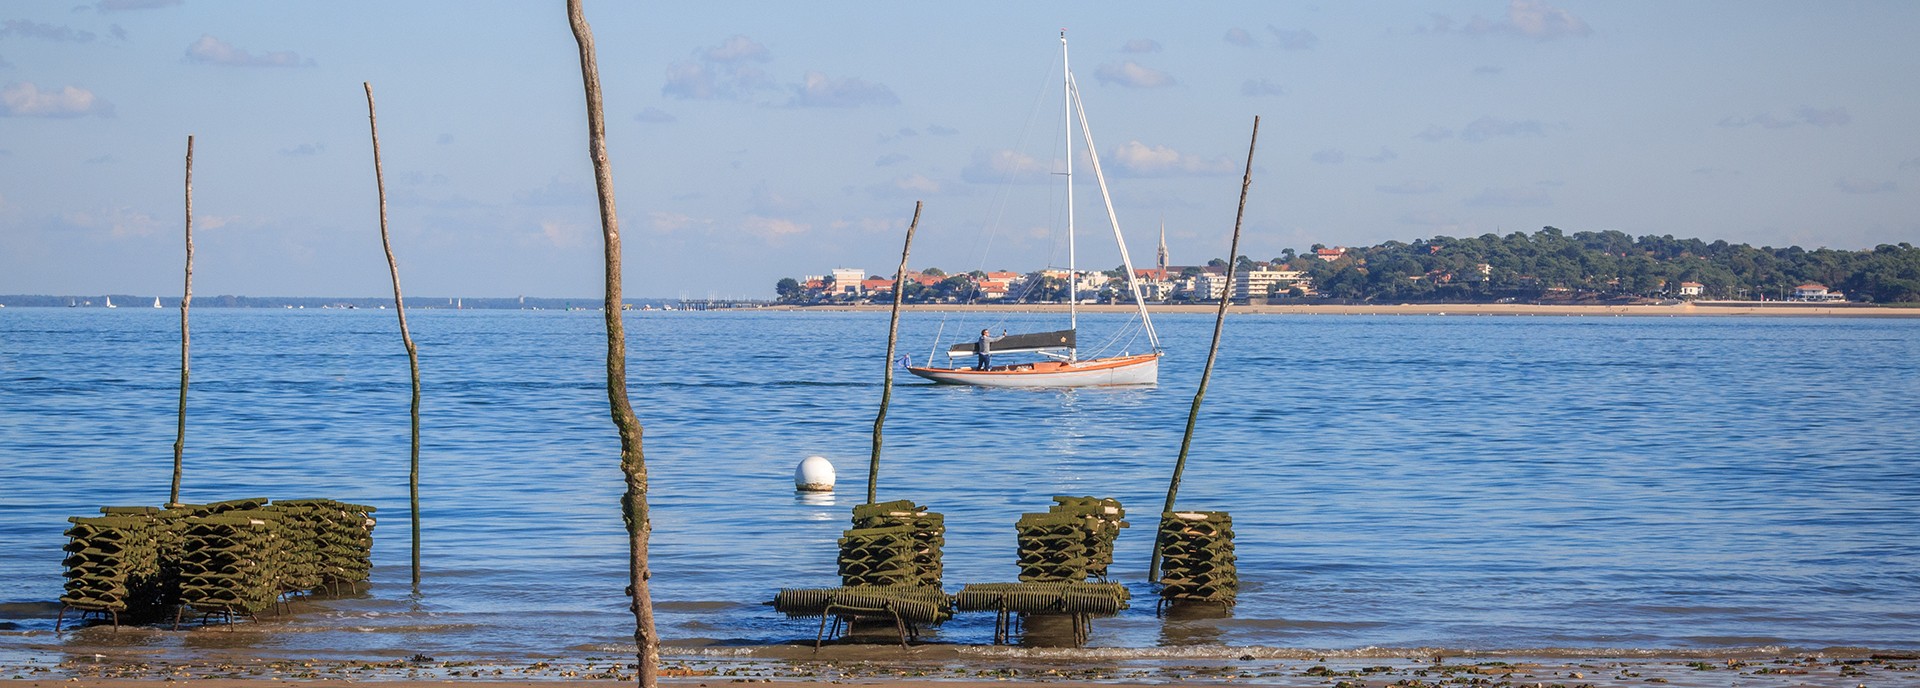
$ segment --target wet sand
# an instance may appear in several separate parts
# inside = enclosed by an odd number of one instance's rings
[[[1920,653],[1836,650],[1802,653],[1702,652],[1662,655],[1636,651],[1555,652],[1551,655],[1408,656],[1316,657],[1308,650],[1293,658],[1106,660],[980,647],[973,656],[955,656],[953,647],[863,648],[829,647],[821,657],[853,654],[861,658],[813,658],[812,648],[790,648],[797,656],[787,659],[708,659],[665,662],[662,683],[678,686],[713,686],[750,683],[968,688],[976,686],[1221,685],[1328,686],[1335,688],[1435,687],[1445,685],[1524,688],[1602,688],[1655,685],[1718,688],[1920,686]],[[75,686],[110,688],[141,688],[171,681],[212,688],[254,688],[292,681],[314,688],[376,683],[393,688],[412,688],[478,682],[500,687],[633,685],[632,660],[509,663],[438,661],[423,657],[385,661],[231,659],[224,661],[137,661],[100,655],[69,656],[0,666],[0,688]]]
[[[1772,302],[1748,304],[1717,302],[1708,304],[1689,303],[1674,305],[1563,305],[1514,303],[1485,304],[1249,305],[1235,305],[1228,308],[1231,314],[1483,316],[1638,317],[1715,317],[1738,316],[1791,317],[1920,318],[1920,308],[1900,308],[1857,305],[1831,305]],[[1065,304],[1013,304],[1009,305],[915,304],[902,308],[908,311],[943,312],[990,311],[1032,313],[1066,312]],[[827,305],[823,306],[776,306],[761,310],[835,311],[887,311],[886,305]],[[1218,306],[1211,304],[1149,305],[1149,313],[1216,313]],[[1130,313],[1136,309],[1130,305],[1081,305],[1081,312],[1105,312]]]

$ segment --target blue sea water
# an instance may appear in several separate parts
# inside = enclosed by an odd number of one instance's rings
[[[1076,390],[996,390],[929,386],[902,372],[892,398],[879,489],[881,499],[912,499],[947,515],[947,586],[1015,578],[1013,521],[1059,494],[1114,496],[1128,505],[1135,525],[1119,539],[1115,575],[1135,588],[1135,609],[1095,624],[1090,646],[1141,650],[1191,647],[1715,650],[1761,646],[1920,649],[1920,322],[1905,319],[1288,316],[1230,316],[1179,500],[1182,508],[1231,510],[1236,523],[1241,601],[1227,618],[1155,618],[1144,573],[1151,535],[1212,331],[1212,315],[1176,314],[1156,318],[1168,351],[1159,386]],[[315,602],[232,634],[53,632],[65,519],[106,505],[158,504],[167,498],[178,379],[177,311],[19,308],[0,311],[0,655],[115,642],[186,656],[218,644],[289,656],[569,657],[611,653],[630,643],[617,443],[606,409],[601,315],[588,311],[415,311],[410,316],[423,364],[423,590],[408,590],[407,367],[391,311],[196,310],[183,499],[327,497],[378,506],[373,587],[364,595]],[[811,640],[815,627],[764,606],[778,587],[835,585],[835,541],[863,490],[882,373],[886,313],[630,313],[631,388],[652,475],[654,593],[670,655]],[[923,360],[938,333],[1060,327],[1052,314],[906,314],[901,349]],[[794,495],[791,470],[808,454],[828,456],[841,472],[839,493],[823,501]],[[986,643],[992,619],[963,616],[930,636],[938,642]],[[1125,315],[1083,316],[1083,342],[1122,331]]]

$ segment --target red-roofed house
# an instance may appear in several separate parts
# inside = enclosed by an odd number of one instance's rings
[[[1683,296],[1698,296],[1703,293],[1704,285],[1701,283],[1688,281],[1680,283],[1679,294]]]
[[[1833,301],[1845,301],[1844,293],[1832,292],[1824,285],[1816,283],[1806,283],[1796,287],[1791,300],[1800,301],[1826,302]]]

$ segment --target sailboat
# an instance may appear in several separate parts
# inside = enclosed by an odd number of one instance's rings
[[[162,308],[160,297],[156,297],[153,304],[153,308],[158,309]]]
[[[112,303],[110,296],[105,296],[105,307],[111,309],[118,307]]]
[[[970,342],[951,345],[947,352],[948,367],[908,366],[909,372],[937,383],[995,387],[1066,387],[1153,384],[1157,382],[1158,364],[1163,352],[1142,298],[1140,285],[1125,244],[1067,56],[1067,44],[1064,30],[1060,35],[1063,57],[1064,120],[1066,127],[1065,160],[1069,307],[1070,327],[1066,330],[1008,335],[987,344],[990,355],[1030,353],[1041,355],[1044,360],[997,365],[982,370],[953,364],[954,358],[972,359],[980,342]],[[1073,127],[1077,121],[1123,262],[1127,285],[1150,346],[1149,352],[1080,359],[1077,344],[1077,317],[1079,276],[1074,248],[1073,179]]]

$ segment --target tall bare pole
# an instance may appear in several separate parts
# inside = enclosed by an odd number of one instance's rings
[[[1227,288],[1220,300],[1208,355],[1198,387],[1192,403],[1175,467],[1172,473],[1163,512],[1173,511],[1197,419],[1216,359],[1227,310],[1232,298],[1232,286],[1246,201],[1251,182],[1251,172],[1260,119],[1257,115],[1254,119],[1246,166],[1227,262],[1226,277]],[[1161,557],[1161,541],[1157,527],[1149,568],[1149,582],[1158,582]]]
[[[621,247],[611,170],[606,147],[600,82],[591,30],[584,17],[580,0],[567,0],[569,21],[579,49],[589,127],[589,152],[593,163],[605,251],[605,299],[603,307],[607,332],[607,387],[612,419],[621,440],[621,465],[626,487],[621,507],[630,542],[630,591],[636,624],[634,637],[637,645],[638,683],[645,688],[654,688],[658,683],[658,645],[649,590],[648,549],[651,528],[646,498],[648,489],[642,442],[642,429],[629,403],[626,380],[626,347],[621,304]]]
[[[191,297],[193,250],[192,229],[192,186],[193,136],[188,135],[185,162],[185,233],[185,262],[183,296],[181,304],[181,351],[180,384],[176,433],[176,440],[173,446],[173,467],[168,505],[178,504],[182,477],[184,441],[186,422],[186,406],[189,375],[189,323],[188,319]]]
[[[421,578],[421,536],[419,490],[420,426],[421,388],[417,347],[411,338],[405,314],[397,262],[391,246],[374,100],[370,82],[363,82],[368,104],[374,166],[379,203],[379,216],[382,245],[389,265],[400,332],[409,362],[411,378],[411,446],[409,470],[409,485],[411,536],[411,582],[413,591],[418,594]]]
[[[867,504],[876,503],[877,482],[882,444],[882,430],[889,404],[894,374],[894,364],[900,308],[906,279],[906,270],[911,244],[924,203],[916,201],[915,211],[906,236],[900,263],[895,275],[887,351],[887,355],[882,398],[872,433],[872,448],[867,485]]]

